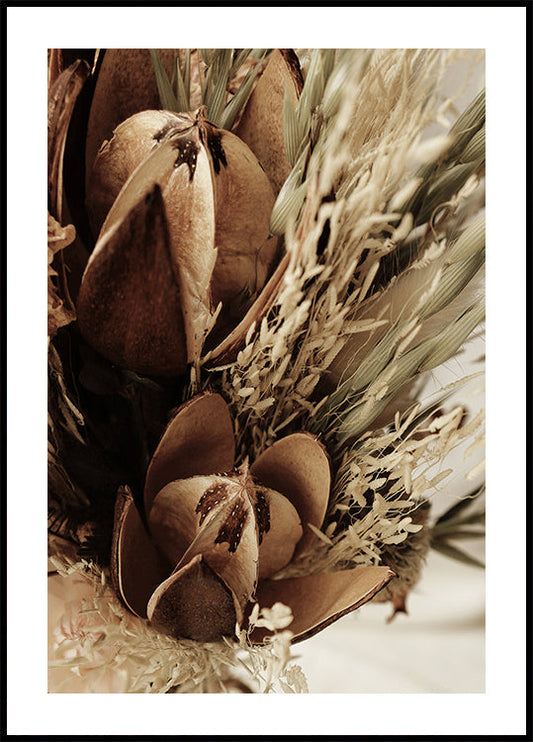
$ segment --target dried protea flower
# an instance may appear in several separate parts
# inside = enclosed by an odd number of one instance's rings
[[[149,530],[147,531],[127,487],[121,490],[117,498],[111,568],[115,590],[129,609],[174,636],[210,642],[234,633],[236,624],[242,624],[252,600],[267,608],[279,602],[289,606],[294,617],[290,627],[296,641],[306,638],[370,599],[393,577],[388,567],[371,567],[285,579],[271,579],[309,544],[314,535],[308,524],[319,529],[325,516],[330,486],[330,462],[321,444],[311,435],[298,432],[280,440],[264,451],[252,465],[235,469],[233,426],[227,405],[219,395],[207,392],[192,399],[179,410],[167,428],[148,468],[143,501]],[[264,635],[259,627],[252,632],[252,641],[261,641]]]
[[[192,113],[178,114],[161,111],[146,111],[135,115],[118,126],[112,139],[101,147],[91,175],[86,202],[93,226],[100,234],[82,280],[77,306],[80,329],[90,343],[109,360],[138,372],[159,375],[182,374],[188,363],[197,362],[219,302],[223,305],[212,336],[214,345],[236,325],[264,285],[271,272],[277,252],[277,239],[269,237],[269,219],[275,197],[265,172],[251,151],[238,137],[207,122],[204,107]]]

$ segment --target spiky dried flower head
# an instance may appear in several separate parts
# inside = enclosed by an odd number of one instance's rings
[[[393,611],[389,619],[390,620],[399,612],[407,613],[407,597],[419,580],[430,548],[431,534],[428,522],[430,503],[426,501],[422,501],[409,512],[412,523],[420,528],[409,533],[406,538],[397,543],[392,542],[383,546],[381,553],[381,563],[385,564],[394,572],[394,576],[389,583],[373,600],[377,602],[391,602]]]

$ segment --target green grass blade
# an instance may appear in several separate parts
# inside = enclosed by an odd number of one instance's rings
[[[285,89],[283,111],[283,125],[285,149],[289,163],[292,168],[296,162],[301,142],[299,128],[296,114],[296,110],[288,84],[285,82]]]
[[[465,312],[449,327],[435,338],[433,350],[426,356],[418,371],[423,372],[435,368],[446,361],[456,353],[474,330],[483,321],[485,314],[485,305],[482,299],[472,306]]]
[[[431,547],[435,550],[450,558],[467,565],[483,569],[485,568],[485,564],[471,555],[468,554],[462,550],[444,541],[435,540],[431,542]]]
[[[190,111],[189,92],[189,88],[182,76],[178,57],[175,63],[176,93],[177,104],[179,107],[178,111],[185,112]]]
[[[446,307],[469,283],[483,265],[485,261],[484,249],[465,260],[448,266],[444,271],[438,286],[431,298],[420,313],[421,318],[426,318]]]
[[[435,526],[438,526],[451,521],[456,522],[467,508],[470,507],[477,498],[485,492],[485,486],[484,484],[474,490],[467,496],[461,499],[456,503],[455,503],[442,514],[436,521]]]
[[[261,64],[256,64],[243,80],[235,94],[226,105],[221,115],[220,119],[222,128],[231,130],[238,116],[245,105],[251,92],[258,74],[261,68]]]
[[[485,248],[485,217],[483,213],[481,216],[477,217],[462,233],[453,243],[450,248],[447,256],[447,260],[449,264],[459,261],[464,260]]]
[[[172,86],[162,65],[158,52],[154,49],[150,49],[150,53],[159,94],[162,108],[166,110],[177,112],[180,110],[179,106],[173,91]]]
[[[483,89],[456,121],[450,130],[450,134],[453,138],[453,143],[446,153],[446,161],[451,162],[456,159],[461,159],[462,153],[467,145],[476,133],[485,123],[485,90]]]

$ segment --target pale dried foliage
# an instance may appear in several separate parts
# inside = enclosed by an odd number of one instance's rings
[[[382,257],[396,245],[400,213],[385,211],[391,196],[409,181],[422,131],[441,116],[443,102],[438,95],[438,82],[446,67],[456,60],[454,53],[438,51],[376,51],[366,72],[360,79],[360,58],[347,56],[342,66],[345,96],[338,112],[325,131],[309,162],[305,205],[297,221],[289,222],[284,243],[291,260],[270,315],[248,334],[247,342],[234,364],[225,369],[222,389],[236,416],[240,443],[249,445],[245,431],[253,436],[252,457],[281,434],[288,425],[306,427],[317,413],[317,404],[311,400],[321,374],[325,373],[349,337],[358,338],[379,327],[374,343],[395,321],[381,311],[371,312],[366,307],[376,305],[376,296],[368,296]],[[424,261],[438,259],[439,250],[430,237]],[[319,256],[318,244],[327,221],[330,230],[327,244]],[[338,196],[334,202],[323,201],[336,183]],[[368,341],[364,355],[368,356],[375,346]],[[427,281],[422,284],[429,292],[437,287]],[[404,326],[400,339],[407,336]]]
[[[333,488],[329,511],[318,539],[292,568],[294,574],[328,570],[349,565],[369,565],[381,563],[383,550],[405,542],[411,534],[420,532],[424,526],[413,521],[413,511],[423,502],[431,499],[452,472],[449,468],[443,468],[443,461],[455,449],[471,441],[464,454],[466,460],[484,440],[482,411],[465,423],[465,410],[459,406],[443,414],[422,413],[418,404],[403,415],[398,412],[392,429],[367,433],[345,451]],[[406,564],[406,571],[412,570],[419,571],[419,556],[414,552],[412,565]],[[340,520],[345,520],[342,529],[337,528]],[[349,517],[354,510],[358,514]]]
[[[457,441],[479,432],[480,418],[462,426],[463,412],[457,409],[435,418],[434,411],[405,438],[403,434],[420,408],[412,409],[412,383],[420,373],[433,368],[452,357],[483,320],[484,302],[480,288],[484,249],[483,219],[474,219],[482,203],[481,172],[477,170],[446,199],[431,226],[420,237],[401,208],[420,185],[419,167],[434,160],[451,145],[447,134],[422,142],[423,131],[434,122],[444,123],[451,101],[439,95],[439,84],[446,70],[465,53],[439,50],[386,50],[342,55],[330,79],[337,84],[324,88],[323,108],[331,107],[337,114],[324,121],[306,171],[304,207],[292,210],[285,229],[285,248],[291,259],[273,308],[258,326],[251,329],[235,363],[222,369],[222,391],[234,414],[239,454],[254,458],[273,440],[300,428],[320,434],[340,470],[332,494],[330,516],[299,569],[303,572],[325,570],[344,563],[377,564],[384,545],[401,542],[421,527],[412,523],[409,513],[418,501],[430,497],[438,481],[423,474],[430,466],[438,464]],[[377,290],[375,284],[381,260],[401,242],[419,238],[418,257],[404,273]],[[374,503],[366,515],[333,540],[338,511],[356,504],[365,488],[375,492]],[[385,499],[377,492],[380,474],[396,481]],[[283,197],[289,202],[292,194],[282,191],[276,208],[283,210]],[[333,91],[344,90],[344,98],[333,105]],[[330,390],[319,386],[320,379],[329,378]],[[327,198],[334,187],[337,195],[333,202]]]
[[[123,607],[112,590],[105,571],[94,564],[73,559],[56,540],[53,544],[54,552],[48,561],[62,580],[59,586],[61,608],[49,627],[49,691],[56,693],[147,693],[306,692],[307,686],[301,669],[290,662],[290,631],[286,631],[287,611],[267,610],[262,624],[263,612],[257,607],[254,614],[258,625],[264,625],[273,632],[270,641],[263,646],[251,646],[246,633],[237,629],[239,640],[204,643],[183,639],[178,641],[161,633]]]

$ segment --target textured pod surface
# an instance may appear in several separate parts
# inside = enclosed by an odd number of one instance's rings
[[[160,108],[159,95],[149,49],[106,49],[98,75],[89,116],[86,151],[86,167],[89,174],[99,149],[104,141],[110,138],[117,125],[135,113],[148,109]],[[163,67],[170,79],[172,72],[172,65],[177,50],[171,49],[158,50]]]
[[[211,318],[220,301],[222,309],[209,341],[212,347],[237,325],[269,277],[277,252],[277,238],[269,239],[269,220],[274,198],[268,179],[253,153],[235,135],[215,127],[205,120],[205,109],[189,114],[176,114],[158,111],[146,111],[132,117],[118,127],[113,138],[102,147],[92,172],[87,197],[88,208],[94,230],[100,233],[95,252],[99,250],[117,224],[127,222],[130,214],[156,185],[160,188],[164,204],[164,219],[169,238],[169,249],[174,280],[184,324],[187,363],[197,361],[212,325]],[[144,277],[148,291],[160,281],[156,274],[146,271]],[[128,234],[122,232],[124,242],[119,245],[115,239],[115,249],[126,254],[130,249]],[[145,363],[144,373],[167,374],[169,370],[156,363],[149,369]],[[94,284],[91,262],[83,279],[90,285]],[[149,313],[153,311],[148,302],[142,311]],[[175,373],[183,373],[182,363],[176,366]],[[145,334],[142,342],[150,343],[150,337]]]
[[[176,638],[183,637],[210,642],[233,634],[236,624],[243,625],[254,599],[266,608],[280,601],[290,606],[294,616],[294,632],[299,640],[309,636],[370,599],[394,574],[387,567],[355,569],[342,572],[284,579],[271,579],[292,561],[298,544],[306,543],[302,523],[313,522],[320,526],[328,500],[330,480],[329,461],[319,441],[307,434],[294,434],[280,440],[258,458],[257,466],[233,468],[234,445],[232,424],[226,404],[218,394],[208,392],[191,399],[176,414],[164,434],[147,473],[145,503],[149,532],[145,529],[129,493],[119,492],[116,505],[112,560],[113,583],[118,595],[133,612],[147,616],[152,623]],[[251,637],[254,642],[262,642],[265,634],[259,626]],[[279,483],[279,491],[272,489],[271,482]]]
[[[199,641],[217,641],[222,636],[230,636],[234,633],[237,617],[234,600],[231,591],[209,566],[202,555],[198,555],[159,586],[152,596],[147,609],[148,617],[154,625],[164,630],[176,639],[187,638]]]
[[[186,370],[186,339],[180,300],[172,268],[168,233],[160,191],[157,187],[137,203],[105,236],[97,245],[86,268],[81,284],[77,304],[77,315],[81,332],[93,347],[114,363],[146,374],[173,375]]]
[[[235,133],[249,146],[261,163],[269,177],[276,195],[291,171],[285,148],[283,126],[283,110],[285,97],[287,93],[295,105],[303,87],[303,81],[298,58],[292,50],[276,49],[271,54],[265,69],[256,84],[240,120],[235,128]]]

